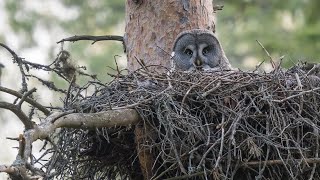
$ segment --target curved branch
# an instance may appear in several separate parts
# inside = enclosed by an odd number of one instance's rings
[[[48,110],[43,106],[34,100],[30,98],[26,97],[24,100],[33,106],[37,108],[41,111],[47,116],[50,114],[50,111]],[[5,92],[9,94],[13,95],[19,98],[22,98],[23,96],[22,94],[16,91],[0,86],[0,91]]]
[[[27,97],[31,95],[31,94],[37,90],[36,88],[32,88],[32,89],[23,94],[23,95],[17,106],[21,109],[22,104],[26,99]]]
[[[0,108],[7,109],[11,111],[17,116],[18,116],[18,117],[25,126],[25,128],[26,130],[33,129],[33,124],[32,122],[19,107],[13,104],[5,102],[0,101]]]
[[[15,62],[17,63],[21,73],[22,79],[22,92],[26,92],[27,90],[27,86],[25,74],[24,70],[22,64],[23,66],[23,59],[17,55],[14,51],[4,44],[2,43],[0,43],[0,46],[4,47],[13,57],[14,61]]]
[[[71,128],[92,129],[104,127],[127,126],[133,125],[139,122],[141,118],[136,110],[132,109],[123,109],[119,110],[111,110],[102,112],[94,113],[75,113],[67,114],[71,112],[54,113],[46,118],[41,124],[35,126],[31,130],[30,128],[25,130],[24,134],[19,136],[19,152],[17,157],[14,163],[10,166],[0,165],[0,172],[7,172],[12,179],[18,179],[18,177],[23,177],[24,179],[28,179],[33,178],[27,172],[28,169],[34,171],[38,171],[27,162],[30,157],[32,149],[32,143],[39,139],[44,139],[48,137],[58,128],[66,127],[67,128]],[[5,105],[9,107],[5,108],[13,111],[13,112],[17,110],[17,106],[9,103],[0,102],[0,107],[4,108]],[[43,172],[37,172],[38,176],[44,176]],[[23,116],[20,111],[17,115]]]

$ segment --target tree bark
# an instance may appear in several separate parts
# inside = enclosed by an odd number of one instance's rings
[[[215,21],[212,0],[126,0],[126,16],[125,41],[128,63],[128,67],[131,71],[141,67],[139,66],[136,59],[143,61],[147,65],[161,65],[166,67],[170,67],[170,57],[174,40],[179,33],[186,30],[197,29],[206,29],[215,31]]]
[[[179,33],[186,30],[197,29],[207,29],[215,32],[214,13],[212,0],[126,0],[126,24],[124,41],[126,49],[129,70],[135,70],[141,67],[139,61],[146,65],[159,65],[170,68],[170,61],[174,40]],[[152,134],[151,130],[145,123],[141,122],[141,124],[135,127],[135,139],[137,146],[138,156],[140,163],[141,169],[145,179],[149,179],[153,176],[152,167],[154,164],[154,159],[152,156],[152,151],[144,146],[142,145],[147,144],[147,140]]]

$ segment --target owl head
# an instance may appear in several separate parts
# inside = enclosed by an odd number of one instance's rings
[[[172,58],[174,67],[179,70],[188,71],[196,69],[201,70],[208,70],[216,68],[223,69],[230,69],[231,67],[229,62],[225,54],[219,41],[216,37],[211,31],[202,29],[195,29],[193,30],[185,31],[179,34],[176,39],[173,46]]]

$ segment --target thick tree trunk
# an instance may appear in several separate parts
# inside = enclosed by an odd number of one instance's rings
[[[134,70],[141,67],[136,61],[136,59],[142,60],[147,65],[162,65],[169,68],[170,62],[170,56],[174,40],[179,33],[185,30],[195,29],[199,28],[202,29],[215,30],[213,7],[212,0],[126,0],[126,33],[125,40],[128,62],[128,68]]]
[[[215,29],[214,17],[212,0],[126,0],[126,34],[124,40],[125,41],[129,70],[135,70],[141,67],[137,60],[144,62],[145,65],[161,65],[166,67],[170,67],[170,60],[173,43],[177,35],[182,31],[194,29],[206,29],[214,31]],[[149,179],[153,176],[152,167],[154,164],[154,159],[151,150],[145,147],[148,139],[153,134],[145,123],[135,127],[136,140],[139,160],[140,161],[141,169],[145,179]]]

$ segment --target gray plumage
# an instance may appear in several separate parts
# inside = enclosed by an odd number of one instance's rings
[[[190,71],[195,69],[204,70],[210,70],[215,69],[228,70],[232,68],[225,54],[219,41],[216,37],[211,31],[202,29],[195,29],[193,30],[185,31],[179,34],[176,39],[174,43],[172,57],[174,69],[186,71]]]

